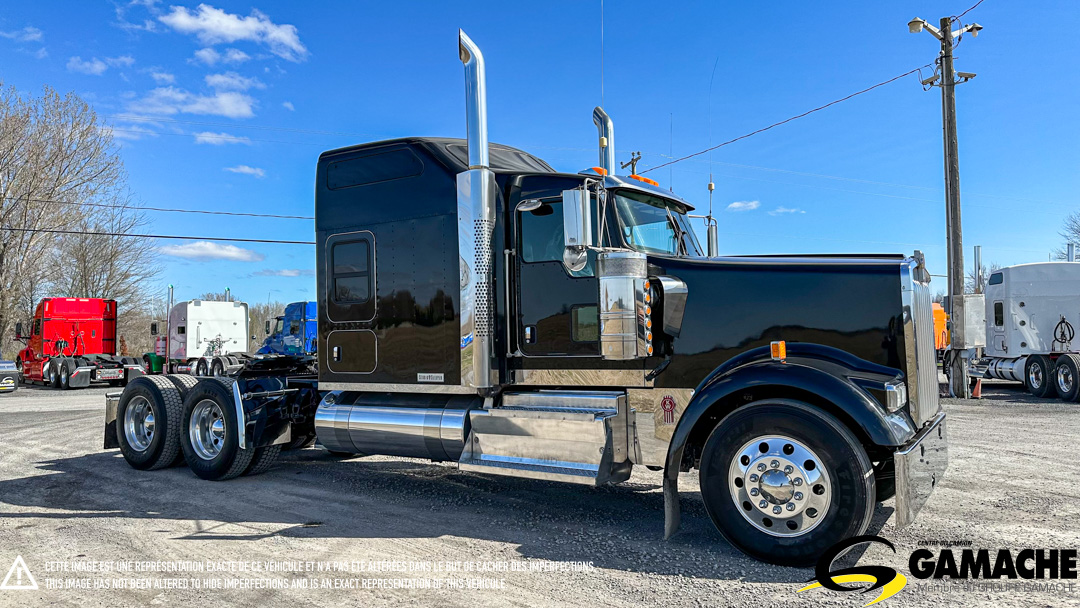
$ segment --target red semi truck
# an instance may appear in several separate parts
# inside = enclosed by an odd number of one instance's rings
[[[126,385],[127,381],[142,375],[144,371],[136,358],[116,356],[116,300],[89,298],[45,298],[37,305],[29,335],[24,335],[22,323],[16,323],[16,337],[27,345],[18,354],[16,365],[24,383],[34,382],[65,389],[86,387],[95,381],[107,382],[113,386]]]

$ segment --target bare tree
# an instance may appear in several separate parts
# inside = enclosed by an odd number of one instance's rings
[[[976,289],[977,277],[976,270],[973,268],[966,273],[965,280],[965,293],[971,294],[978,293],[984,293],[991,274],[1002,268],[1001,264],[992,263],[988,269],[984,263],[981,274],[982,282]]]
[[[146,279],[152,276],[157,265],[149,245],[129,237],[99,237],[86,232],[130,233],[146,220],[129,202],[125,171],[110,131],[101,125],[93,109],[73,93],[63,96],[46,87],[41,97],[22,96],[12,87],[0,86],[0,336],[8,337],[15,321],[27,319],[42,296],[111,297],[130,309],[141,307]]]
[[[1067,252],[1067,243],[1080,244],[1080,211],[1074,211],[1065,218],[1063,226],[1059,234],[1063,239],[1066,245],[1056,249],[1051,252],[1051,258],[1058,260],[1065,260]]]

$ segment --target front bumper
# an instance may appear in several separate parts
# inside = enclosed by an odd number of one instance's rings
[[[946,427],[946,416],[944,412],[940,412],[925,425],[910,442],[899,449],[894,455],[896,492],[895,508],[897,517],[896,522],[897,527],[903,527],[913,522],[918,513],[926,502],[938,483],[943,477],[948,465],[948,445]]]

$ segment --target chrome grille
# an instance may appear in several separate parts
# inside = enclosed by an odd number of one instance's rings
[[[911,417],[919,427],[936,415],[940,408],[936,350],[935,352],[932,304],[929,282],[918,281],[916,275],[921,271],[917,261],[909,260],[902,267],[905,349],[907,354],[905,371],[907,379]]]

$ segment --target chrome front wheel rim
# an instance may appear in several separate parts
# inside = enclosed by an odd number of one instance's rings
[[[189,434],[193,451],[204,460],[212,460],[221,452],[225,438],[225,426],[221,407],[214,401],[205,398],[193,408],[189,423]]]
[[[156,420],[151,405],[145,397],[137,396],[131,399],[125,412],[124,421],[124,431],[128,444],[137,451],[146,451],[149,447],[156,431]]]
[[[761,532],[774,536],[793,537],[808,533],[820,524],[828,512],[833,491],[829,474],[822,461],[815,452],[801,442],[787,436],[769,435],[758,437],[746,443],[736,453],[729,467],[728,483],[731,496],[743,518]]]

